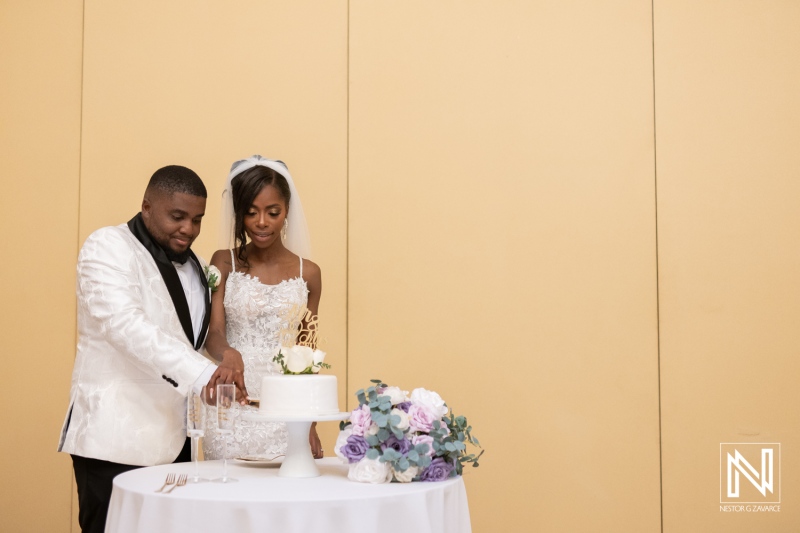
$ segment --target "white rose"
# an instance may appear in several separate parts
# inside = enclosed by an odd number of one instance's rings
[[[418,388],[411,392],[411,402],[424,408],[437,418],[441,418],[447,414],[448,410],[443,399],[436,392],[427,390],[423,388]]]
[[[414,466],[409,466],[404,472],[400,472],[392,468],[392,473],[394,477],[398,482],[406,483],[412,481],[414,477],[418,474],[418,467]]]
[[[340,453],[340,449],[347,444],[347,439],[352,433],[352,426],[348,425],[345,429],[340,432],[337,438],[334,449],[335,455],[341,459],[346,463],[349,463],[349,461],[345,456]]]
[[[380,462],[378,459],[369,459],[365,457],[356,463],[350,465],[348,474],[348,478],[352,481],[377,484],[390,482],[392,477],[392,471],[389,464]]]
[[[313,351],[309,347],[298,345],[291,348],[285,349],[284,357],[286,366],[289,371],[297,373],[302,372],[313,364]]]
[[[391,404],[394,405],[404,402],[408,400],[407,391],[402,391],[399,387],[390,387],[386,387],[380,395],[388,395],[391,399]]]
[[[372,423],[366,431],[364,436],[371,435],[377,435],[380,429],[375,423]]]
[[[314,361],[314,350],[308,346],[302,345],[296,345],[292,348],[297,352],[301,353],[306,362],[306,367],[313,365]]]
[[[324,360],[326,353],[318,349],[315,349],[312,354],[313,367],[312,371],[315,373],[318,373],[321,367],[320,365]]]
[[[395,415],[399,417],[401,421],[394,426],[399,430],[403,431],[409,428],[409,415],[400,409],[394,408],[390,413],[390,415]]]

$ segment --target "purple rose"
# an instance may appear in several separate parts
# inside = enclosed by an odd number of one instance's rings
[[[396,408],[408,413],[411,406],[412,405],[410,401],[405,401],[396,405]]]
[[[450,476],[454,469],[453,465],[445,461],[441,456],[433,459],[431,463],[422,473],[420,477],[420,481],[425,481],[429,482],[442,481],[446,479]]]
[[[340,448],[340,454],[347,459],[349,463],[355,463],[361,460],[365,455],[370,446],[364,438],[364,437],[356,435],[350,435],[347,439],[346,444]]]
[[[385,442],[381,444],[381,449],[385,450],[390,447],[404,456],[406,456],[411,447],[411,443],[405,438],[401,439],[397,439],[394,435],[391,435]]]

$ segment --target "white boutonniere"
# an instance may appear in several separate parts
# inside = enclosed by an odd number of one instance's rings
[[[208,287],[212,293],[217,291],[220,283],[221,275],[220,270],[214,265],[204,266],[204,271],[206,278]]]

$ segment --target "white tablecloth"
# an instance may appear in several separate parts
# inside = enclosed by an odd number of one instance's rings
[[[296,479],[277,477],[277,466],[258,466],[229,461],[229,476],[239,479],[239,483],[227,484],[213,483],[191,484],[176,488],[169,494],[155,493],[169,472],[193,474],[193,465],[189,463],[163,465],[129,471],[115,478],[107,522],[106,532],[125,533],[230,532],[322,533],[327,532],[358,533],[463,533],[471,531],[466,492],[461,477],[441,482],[370,485],[347,480],[347,467],[334,457],[317,461],[322,475],[316,478]],[[221,461],[200,462],[200,475],[207,478],[220,477]]]

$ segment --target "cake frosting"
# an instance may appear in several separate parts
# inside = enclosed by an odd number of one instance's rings
[[[336,376],[314,374],[292,375],[264,375],[262,380],[259,410],[263,414],[284,416],[327,415],[339,413]]]

